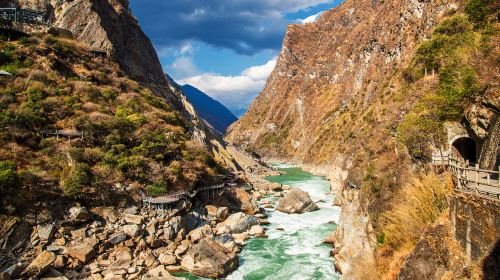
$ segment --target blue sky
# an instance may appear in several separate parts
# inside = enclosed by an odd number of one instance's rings
[[[150,38],[159,56],[165,72],[173,77],[180,84],[189,83],[226,105],[235,115],[240,116],[263,87],[274,66],[288,24],[314,21],[315,15],[338,5],[341,0],[130,0],[130,7],[143,29]]]

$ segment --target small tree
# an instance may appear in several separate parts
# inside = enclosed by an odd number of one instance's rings
[[[90,186],[92,179],[92,174],[90,168],[87,164],[81,163],[77,163],[71,170],[67,178],[63,182],[63,189],[66,194],[70,196],[76,196],[82,193],[86,187]]]

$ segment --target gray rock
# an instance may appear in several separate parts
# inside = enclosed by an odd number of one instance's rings
[[[8,280],[8,279],[15,278],[22,272],[24,267],[21,261],[10,266],[1,272],[0,275],[3,274],[3,278],[4,277]],[[1,276],[0,279],[2,279]]]
[[[37,234],[40,239],[42,242],[46,242],[50,241],[53,235],[54,231],[54,225],[52,224],[47,224],[49,225],[40,226],[38,227]]]
[[[128,214],[135,215],[138,213],[138,207],[136,206],[132,206],[130,207],[126,209],[125,209],[124,213]]]
[[[123,232],[128,236],[132,238],[133,238],[139,235],[140,229],[138,225],[134,224],[129,224],[131,225],[127,225],[123,226]]]
[[[71,220],[78,222],[85,222],[91,219],[93,217],[92,216],[85,207],[80,206],[76,206],[69,209],[69,216]]]
[[[222,223],[218,225],[218,229],[220,227],[227,226],[229,229],[231,233],[239,233],[244,232],[250,229],[253,225],[257,225],[259,224],[259,220],[254,216],[247,215],[241,212],[230,215],[230,216]]]
[[[126,240],[127,239],[127,235],[124,233],[117,233],[112,235],[111,235],[108,241],[113,244],[117,244]]]
[[[278,201],[276,209],[281,212],[292,214],[297,213],[297,214],[319,210],[318,206],[312,201],[308,193],[297,188],[292,188],[287,194]]]
[[[195,242],[205,237],[212,237],[213,235],[213,233],[211,228],[209,225],[205,225],[203,226],[198,228],[191,231],[188,235],[189,236],[191,241],[194,242]]]

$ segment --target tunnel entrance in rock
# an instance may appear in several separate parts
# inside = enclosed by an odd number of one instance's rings
[[[462,159],[467,160],[472,163],[476,163],[478,161],[477,152],[477,145],[475,141],[473,139],[465,137],[461,137],[463,138],[459,138],[452,143],[454,153],[462,158]]]

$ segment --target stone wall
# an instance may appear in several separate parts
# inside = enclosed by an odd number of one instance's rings
[[[450,218],[452,226],[452,232],[456,239],[459,243],[465,254],[468,262],[476,262],[491,254],[500,238],[500,202],[495,201],[461,193],[455,190],[450,201]]]

